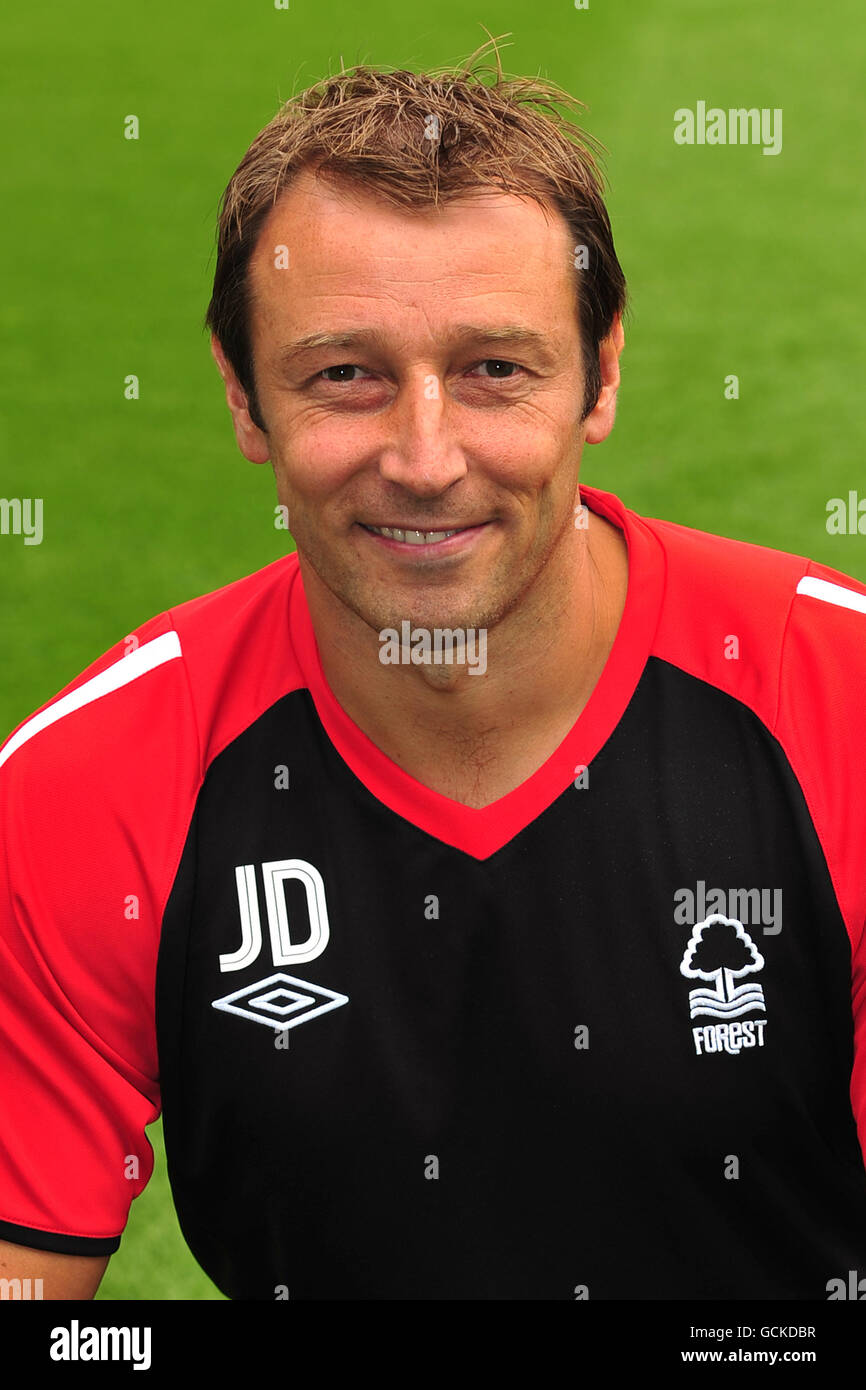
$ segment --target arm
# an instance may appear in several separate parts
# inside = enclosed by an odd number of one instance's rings
[[[68,1255],[21,1246],[0,1240],[0,1280],[42,1279],[41,1296],[46,1300],[84,1300],[93,1298],[104,1274],[110,1256],[88,1256]],[[16,1297],[5,1283],[2,1287],[5,1297]],[[39,1286],[31,1284],[33,1291]]]
[[[77,684],[41,710],[46,717],[57,704],[61,715],[40,727],[40,714],[25,721],[0,750],[0,1091],[4,1119],[0,1131],[0,1244],[0,1279],[43,1279],[43,1297],[92,1297],[126,1226],[130,1203],[149,1181],[153,1159],[145,1128],[160,1112],[153,994],[161,915],[175,845],[164,815],[162,840],[153,810],[154,785],[166,771],[152,740],[180,762],[182,732],[172,739],[179,692],[154,672],[91,698],[73,710],[64,699],[99,678],[89,668]],[[180,678],[177,661],[167,664],[176,685]],[[112,651],[96,665],[113,670]],[[151,681],[144,708],[138,692]]]

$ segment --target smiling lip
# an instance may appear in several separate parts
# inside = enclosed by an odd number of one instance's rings
[[[460,527],[440,526],[436,528],[417,528],[390,526],[381,526],[375,527],[370,524],[360,523],[361,527],[378,542],[405,552],[414,550],[425,551],[443,548],[451,549],[457,547],[482,531],[489,524],[484,522]]]

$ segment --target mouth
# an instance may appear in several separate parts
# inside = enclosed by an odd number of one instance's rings
[[[363,523],[359,523],[365,531],[388,540],[410,545],[423,546],[437,544],[459,534],[472,530],[476,530],[487,523],[445,529],[425,530],[386,526],[374,526]]]

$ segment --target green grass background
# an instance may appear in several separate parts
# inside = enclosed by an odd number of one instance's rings
[[[581,480],[615,492],[637,511],[807,555],[866,580],[866,537],[827,535],[826,502],[855,488],[866,497],[862,251],[865,244],[863,84],[866,25],[859,0],[725,0],[593,0],[581,11],[569,0],[437,0],[436,6],[291,0],[288,10],[232,0],[122,7],[100,0],[72,6],[51,1],[7,12],[0,117],[4,131],[0,407],[1,495],[44,498],[45,537],[40,547],[0,535],[3,647],[0,738],[110,646],[151,615],[264,566],[287,548],[286,534],[273,529],[273,479],[238,454],[201,321],[210,294],[217,199],[248,144],[288,95],[340,67],[361,61],[421,69],[464,58],[491,33],[512,33],[502,61],[508,72],[546,74],[589,103],[586,126],[607,145],[611,221],[632,296],[617,424],[611,439],[585,453]],[[160,1128],[149,1130],[158,1162],[100,1290],[101,1298],[219,1299],[188,1251],[177,1227],[165,1176]],[[755,147],[679,147],[672,140],[674,109],[707,105],[783,108],[784,146],[774,159]],[[141,399],[125,401],[122,383],[129,372],[140,377]],[[722,383],[729,372],[740,377],[740,400],[725,401]],[[140,140],[125,141],[122,121],[131,113],[141,120]]]

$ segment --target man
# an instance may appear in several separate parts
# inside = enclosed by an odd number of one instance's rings
[[[271,462],[298,554],[149,621],[18,729],[2,748],[4,1060],[12,1120],[0,1185],[4,1269],[47,1278],[46,1297],[90,1296],[151,1168],[142,1129],[163,1109],[170,1176],[180,1221],[195,1256],[227,1296],[242,1299],[825,1299],[830,1280],[866,1266],[865,818],[859,797],[866,587],[807,560],[637,517],[611,494],[577,486],[583,444],[604,441],[614,424],[625,291],[589,145],[545,108],[545,85],[355,70],[291,101],[251,146],[224,196],[210,328],[240,450],[255,463]]]

